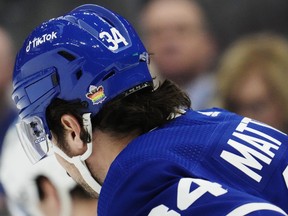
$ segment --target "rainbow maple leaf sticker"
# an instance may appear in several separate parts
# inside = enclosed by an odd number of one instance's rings
[[[86,95],[86,97],[92,101],[93,103],[93,105],[98,104],[103,102],[106,98],[104,91],[104,87],[102,86],[97,87],[97,86],[92,85],[89,87],[89,91]]]

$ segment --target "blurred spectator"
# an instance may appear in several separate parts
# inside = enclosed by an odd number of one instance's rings
[[[263,33],[246,36],[236,42],[227,50],[220,62],[219,71],[219,89],[221,106],[227,109],[245,116],[250,117],[271,125],[285,132],[288,132],[288,90],[287,86],[288,80],[288,43],[285,38],[275,34]]]
[[[153,53],[152,60],[157,71],[162,75],[178,84],[182,89],[186,90],[192,100],[192,106],[194,109],[207,108],[211,100],[214,96],[214,80],[213,73],[210,71],[214,62],[216,54],[216,47],[213,39],[209,32],[209,27],[202,10],[196,1],[190,0],[151,0],[145,2],[142,6],[140,17],[140,27],[142,31],[144,42],[149,52]]]
[[[0,155],[2,148],[2,143],[6,132],[9,126],[13,121],[16,117],[16,110],[12,106],[11,91],[12,73],[14,61],[14,51],[13,42],[11,38],[6,29],[0,27],[0,105],[1,103],[0,110]],[[5,215],[7,211],[6,210],[5,197],[2,186],[0,181],[0,215]]]
[[[15,127],[11,127],[8,132],[4,142],[0,166],[0,178],[6,191],[8,208],[12,216],[95,216],[97,213],[97,200],[91,197],[70,177],[69,177],[53,155],[41,160],[40,162],[34,165],[29,161],[18,139]]]
[[[1,103],[0,110],[0,145],[1,147],[6,132],[9,126],[14,120],[16,116],[16,112],[13,104],[13,109],[12,106],[11,92],[12,84],[11,86],[12,80],[12,74],[14,63],[14,53],[13,42],[10,36],[6,31],[6,30],[0,27],[0,105]]]
[[[288,36],[287,20],[288,21],[288,0],[224,0],[197,0],[206,13],[214,35],[217,39],[218,50],[222,53],[229,45],[239,38],[245,35],[263,32],[273,32]]]

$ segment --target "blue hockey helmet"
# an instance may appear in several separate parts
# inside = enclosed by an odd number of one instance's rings
[[[144,46],[132,26],[121,16],[98,5],[87,4],[81,6],[62,16],[48,20],[36,28],[28,37],[17,55],[13,77],[13,84],[14,90],[12,96],[19,110],[19,115],[22,121],[18,126],[18,134],[23,144],[24,141],[26,151],[35,152],[29,158],[36,162],[46,155],[48,148],[47,139],[50,135],[50,131],[47,125],[45,113],[47,107],[53,99],[57,98],[69,101],[78,100],[87,103],[87,109],[82,111],[96,115],[104,104],[117,96],[129,94],[140,89],[153,86],[152,78],[148,69],[149,56]]]

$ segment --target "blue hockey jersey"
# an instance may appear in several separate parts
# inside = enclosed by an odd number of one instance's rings
[[[252,215],[285,215],[288,210],[288,137],[283,133],[269,126],[254,120],[231,113],[221,109],[215,108],[210,110],[196,111],[190,110],[163,126],[155,129],[133,140],[118,156],[112,164],[107,175],[99,198],[98,211],[98,216],[166,216],[207,215],[227,215],[231,216]]]

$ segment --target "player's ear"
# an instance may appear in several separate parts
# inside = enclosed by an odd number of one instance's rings
[[[65,135],[64,133],[65,139],[69,144],[73,144],[74,147],[82,148],[84,143],[83,142],[81,138],[81,126],[76,118],[72,115],[68,114],[64,114],[61,118],[61,122],[65,130]]]

